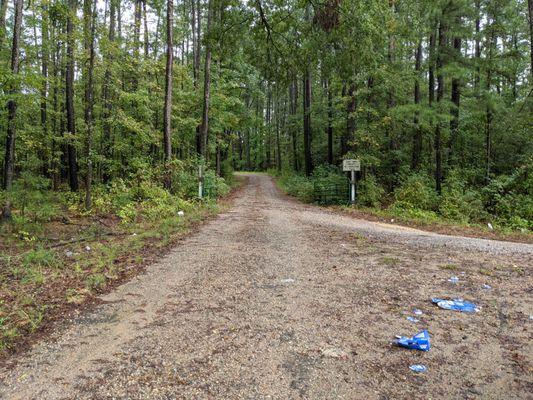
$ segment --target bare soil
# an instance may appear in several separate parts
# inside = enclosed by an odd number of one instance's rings
[[[178,244],[173,251],[135,278],[100,298],[103,303],[91,311],[80,313],[22,357],[0,369],[0,397],[8,399],[237,399],[241,398],[304,399],[367,399],[530,398],[533,392],[532,289],[533,245],[449,236],[361,220],[296,202],[280,194],[268,176],[248,175],[247,184],[235,200],[233,207]],[[430,331],[432,348],[429,352],[402,349],[390,344],[396,334],[411,335],[426,327]],[[481,306],[480,313],[466,314],[439,309],[430,302],[431,297],[462,297]],[[427,366],[427,373],[413,373],[408,367],[418,362]],[[423,312],[417,324],[406,320],[416,307]],[[456,285],[447,281],[453,275],[460,278]]]

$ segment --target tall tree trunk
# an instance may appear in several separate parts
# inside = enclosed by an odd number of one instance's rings
[[[275,114],[274,114],[276,121],[276,163],[278,172],[280,172],[282,168],[281,147],[280,132],[281,128],[280,124],[281,124],[280,120],[281,116],[280,103],[279,105],[280,100],[277,92],[275,103]]]
[[[113,56],[114,50],[115,38],[116,8],[117,0],[110,0],[109,25],[108,37],[109,45],[109,50],[105,57],[105,68],[102,94],[103,100],[103,108],[102,112],[103,116],[103,152],[105,163],[107,163],[112,156],[111,147],[111,123],[110,119],[112,114],[111,88]],[[103,180],[106,184],[110,178],[110,173],[108,165],[104,163],[103,174]]]
[[[327,145],[328,143],[327,152],[327,158],[328,164],[333,165],[334,160],[333,159],[333,99],[332,92],[329,80],[330,79],[326,80],[326,85],[328,104],[328,109],[327,134]]]
[[[527,0],[527,7],[529,18],[529,54],[530,58],[529,71],[531,74],[531,78],[533,81],[533,0]]]
[[[444,74],[443,70],[444,64],[444,58],[446,43],[446,28],[442,20],[439,25],[438,35],[439,39],[436,65],[437,71],[437,111],[439,114],[443,111],[441,109],[444,92]],[[438,114],[435,129],[435,144],[434,142],[435,150],[435,185],[437,193],[441,194],[442,188],[443,175],[442,166],[442,148],[441,125],[441,118]]]
[[[490,93],[492,82],[492,63],[494,46],[496,42],[496,38],[493,25],[494,21],[493,22],[489,16],[488,27],[490,37],[487,38],[487,45],[488,51],[487,58],[486,85],[485,85],[487,101],[486,107],[485,126],[485,180],[487,184],[490,181],[492,145],[492,132],[493,110],[489,100],[491,95]]]
[[[197,41],[198,39],[196,33],[196,0],[191,0],[191,24],[192,40],[193,62],[192,64],[193,68],[193,79],[194,87],[197,88],[198,86],[198,78],[199,72],[197,68],[196,58],[197,50]]]
[[[435,69],[434,65],[435,61],[435,51],[436,43],[435,32],[431,32],[429,39],[429,43],[428,66],[428,102],[430,107],[433,105],[435,97],[435,76],[434,78]]]
[[[147,17],[147,0],[142,0],[143,15],[144,27],[144,58],[148,60],[149,54],[149,35]]]
[[[133,37],[134,51],[134,56],[136,62],[139,58],[141,44],[140,39],[141,16],[141,0],[134,0],[134,33]]]
[[[246,134],[246,147],[245,151],[246,155],[246,168],[247,170],[251,170],[251,150],[250,133],[250,129],[247,129]]]
[[[476,14],[475,27],[475,60],[476,70],[474,80],[474,86],[476,93],[478,92],[480,80],[480,71],[481,49],[480,31],[481,23],[481,0],[476,0],[475,3]]]
[[[2,213],[2,220],[6,221],[11,219],[11,203],[9,191],[11,192],[14,173],[14,158],[15,148],[16,126],[16,119],[17,105],[15,97],[20,91],[18,83],[13,83],[8,92],[10,97],[7,104],[8,112],[7,130],[4,169],[4,175],[3,188],[7,193],[6,199]],[[15,11],[13,29],[13,36],[11,56],[11,71],[14,75],[19,73],[20,60],[19,47],[21,32],[23,4],[23,0],[14,0]]]
[[[196,0],[196,45],[195,58],[194,62],[197,73],[197,79],[199,79],[200,68],[201,58],[201,49],[202,45],[201,40],[201,32],[202,28],[201,27],[202,17],[201,0]]]
[[[221,176],[221,163],[222,159],[221,148],[221,139],[218,134],[215,139],[216,145],[215,165],[215,171],[217,176]]]
[[[419,111],[416,109],[414,117],[414,131],[412,148],[411,169],[416,171],[419,167],[421,159],[422,143],[423,140],[421,128],[419,124]],[[414,103],[416,107],[418,107],[420,103],[420,82],[421,76],[420,76],[422,56],[422,42],[420,41],[415,52],[415,72],[414,95]]]
[[[304,150],[305,172],[306,176],[310,176],[313,170],[312,153],[312,138],[311,115],[311,77],[310,68],[308,65],[304,71],[303,88],[303,126],[304,130],[303,134],[304,138]]]
[[[41,72],[43,81],[42,83],[40,97],[40,113],[41,125],[44,141],[48,141],[48,120],[47,116],[48,92],[49,87],[48,74],[48,69],[50,54],[49,22],[48,3],[42,3],[41,40]],[[48,176],[49,170],[49,161],[47,153],[44,153],[43,170],[45,176]]]
[[[6,16],[7,10],[8,0],[0,0],[0,50],[2,49],[6,35]]]
[[[368,94],[367,96],[368,110],[366,114],[366,119],[367,125],[369,125],[370,126],[373,121],[373,109],[375,105],[373,89],[374,89],[374,78],[375,77],[371,76],[367,78],[367,86]]]
[[[78,167],[77,162],[76,149],[74,144],[76,135],[74,101],[74,50],[75,44],[73,19],[76,18],[77,4],[77,0],[69,0],[69,12],[67,22],[67,61],[65,75],[66,99],[65,97],[66,105],[67,131],[68,135],[67,149],[69,172],[69,183],[71,191],[78,191]]]
[[[192,62],[193,70],[193,83],[195,90],[198,90],[199,80],[200,70],[199,72],[200,58],[200,47],[199,43],[200,39],[200,33],[201,25],[200,18],[197,19],[197,11],[198,13],[198,18],[200,15],[200,9],[199,11],[200,3],[195,0],[191,0],[191,26],[192,36],[193,64]],[[201,124],[196,127],[196,151],[201,158],[202,154],[202,147]],[[198,4],[198,12],[196,9]]]
[[[354,150],[353,142],[355,138],[356,122],[355,113],[357,104],[355,94],[356,87],[354,82],[350,81],[347,92],[348,101],[346,111],[346,128],[343,141],[341,142],[343,143],[342,156],[343,156],[349,151]]]
[[[93,82],[95,53],[94,46],[96,18],[96,0],[84,0],[84,39],[85,61],[84,75],[85,91],[85,102],[84,117],[86,128],[85,155],[86,161],[85,192],[85,209],[90,210],[92,206],[92,202],[91,191],[93,170],[92,157],[92,145],[94,124],[93,119],[93,109],[94,105],[93,100],[94,86]]]
[[[398,135],[396,131],[397,128],[393,116],[392,111],[396,106],[396,86],[389,83],[388,85],[387,102],[387,116],[389,120],[385,126],[385,133],[388,144],[388,150],[389,154],[387,162],[388,165],[389,175],[387,179],[389,191],[393,190],[397,184],[401,161],[399,153],[399,144]],[[387,58],[390,73],[394,75],[397,69],[396,62],[397,54],[396,56],[397,38],[395,32],[390,32],[388,39],[388,47]],[[389,0],[389,5],[393,18],[392,22],[395,22],[397,18],[397,7],[396,0]]]
[[[456,163],[456,148],[455,150],[459,129],[460,99],[461,92],[460,85],[460,79],[458,76],[454,76],[452,80],[451,89],[451,101],[453,104],[450,111],[451,116],[450,125],[450,134],[448,146],[449,151],[448,162],[448,168],[452,168]],[[453,42],[454,56],[456,65],[460,62],[461,54],[461,37],[454,37]]]
[[[61,137],[62,133],[59,129],[61,125],[60,119],[61,121],[62,116],[59,110],[60,108],[59,100],[60,84],[60,79],[59,74],[61,67],[62,44],[60,40],[56,40],[56,46],[53,54],[52,87],[51,85],[52,97],[52,106],[53,110],[52,121],[52,135],[53,133],[51,149],[52,159],[51,165],[52,173],[52,184],[53,190],[57,190],[59,186],[60,176],[60,163],[56,154],[58,139]],[[52,38],[57,39],[57,30],[55,24],[52,30]]]
[[[117,38],[120,43],[122,40],[122,21],[121,0],[116,0],[117,2],[116,6],[117,10]]]
[[[135,72],[138,70],[140,58],[140,51],[141,43],[140,38],[141,16],[141,0],[134,0],[134,25],[133,40],[134,44],[133,53],[134,72],[132,76],[132,86],[134,92],[138,89],[138,74]]]
[[[266,134],[266,146],[265,150],[266,162],[266,169],[270,168],[272,164],[271,159],[271,122],[272,94],[270,83],[267,83],[267,101],[265,117],[265,123],[267,131]]]
[[[209,118],[210,96],[211,74],[211,40],[208,38],[206,42],[205,49],[204,81],[203,106],[201,129],[200,128],[201,138],[201,142],[200,155],[207,160],[208,156],[207,151],[207,145],[209,130]],[[213,15],[213,0],[209,0],[208,5],[208,13],[206,31],[208,36],[210,32]]]
[[[168,167],[168,163],[170,162],[172,153],[171,142],[171,119],[172,97],[172,81],[173,59],[173,0],[167,0],[167,38],[166,63],[165,86],[164,121],[163,120],[164,130],[164,160]],[[168,171],[165,181],[165,187],[170,190],[171,184],[171,176]]]
[[[293,158],[293,167],[294,171],[298,171],[299,169],[297,145],[297,128],[294,122],[294,118],[297,113],[298,89],[298,84],[297,80],[293,80],[289,87],[289,94],[290,108],[289,112],[291,117],[290,124],[292,148]]]

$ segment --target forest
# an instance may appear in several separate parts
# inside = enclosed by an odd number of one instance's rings
[[[533,256],[533,0],[0,0],[0,398],[211,398],[531,398],[531,272]],[[341,169],[344,160],[359,160],[355,205],[348,201],[349,175]]]
[[[341,0],[310,1],[160,0],[0,0],[0,103],[0,147],[4,155],[1,183],[2,220],[16,230],[17,225],[54,218],[68,207],[89,213],[105,211],[112,193],[131,192],[132,201],[173,196],[184,199],[195,198],[198,165],[205,165],[212,188],[226,184],[234,170],[271,171],[291,194],[312,201],[315,180],[347,184],[338,167],[344,158],[360,158],[362,166],[358,184],[358,205],[377,208],[388,207],[402,213],[438,216],[461,222],[482,221],[527,231],[533,228],[532,114],[533,102],[533,0]],[[134,212],[130,203],[114,207],[123,217]]]

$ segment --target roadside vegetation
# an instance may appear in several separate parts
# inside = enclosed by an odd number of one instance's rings
[[[383,219],[392,219],[396,222],[420,225],[440,225],[450,227],[475,227],[487,232],[493,231],[518,238],[533,238],[533,171],[531,165],[517,169],[512,175],[503,175],[491,181],[489,185],[476,187],[458,172],[450,173],[444,182],[441,196],[436,192],[430,177],[420,174],[407,174],[393,191],[388,192],[383,184],[375,175],[368,173],[357,181],[357,200],[354,206],[349,205],[349,180],[337,167],[327,166],[318,167],[309,178],[286,170],[281,173],[271,169],[270,174],[275,176],[280,187],[288,194],[304,202],[334,205],[340,210],[361,216],[366,214]]]
[[[220,208],[216,197],[224,196],[239,183],[229,175],[224,179],[215,175],[213,171],[207,171],[205,179],[207,197],[201,200],[197,198],[196,166],[179,166],[173,175],[174,189],[166,190],[159,184],[156,176],[148,169],[126,180],[116,179],[105,185],[94,187],[93,206],[90,211],[85,210],[83,194],[66,191],[49,192],[47,180],[31,175],[23,176],[17,180],[13,195],[13,216],[11,224],[0,225],[0,353],[14,350],[13,346],[41,328],[44,323],[61,316],[67,311],[94,299],[95,295],[140,272],[147,263],[154,260],[199,222],[217,213]]]

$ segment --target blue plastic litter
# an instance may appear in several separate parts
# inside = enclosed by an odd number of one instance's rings
[[[432,302],[436,304],[439,307],[444,309],[464,312],[469,313],[475,313],[481,310],[473,303],[466,301],[462,299],[457,299],[449,300],[437,298],[432,298]]]
[[[398,346],[403,347],[410,349],[425,351],[430,351],[430,338],[429,334],[427,330],[423,330],[411,338],[402,336],[398,336],[395,342]]]
[[[412,371],[417,372],[425,372],[427,371],[427,367],[421,364],[414,364],[409,367]]]
[[[419,322],[419,320],[411,316],[408,316],[406,319],[411,322],[415,323]]]
[[[414,314],[417,315],[421,315],[424,313],[420,310],[415,308],[413,311]]]
[[[482,288],[483,287],[484,289],[488,289],[486,290],[493,288],[491,286],[487,284],[483,284]]]

